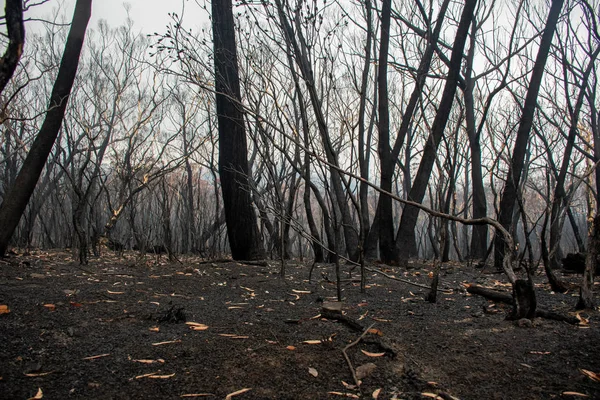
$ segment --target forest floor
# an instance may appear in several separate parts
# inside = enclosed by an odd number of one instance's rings
[[[505,399],[600,398],[600,383],[584,373],[600,373],[600,313],[596,310],[581,313],[581,325],[538,319],[531,323],[504,320],[508,307],[467,293],[464,283],[475,283],[508,292],[505,276],[455,263],[443,265],[437,304],[423,300],[428,290],[368,272],[366,293],[360,293],[358,268],[349,279],[349,267],[342,266],[343,309],[346,317],[372,329],[361,337],[360,329],[338,320],[321,318],[322,301],[335,300],[336,290],[333,265],[316,266],[312,283],[308,282],[309,265],[290,261],[283,281],[276,260],[263,265],[248,265],[231,262],[207,262],[183,258],[181,263],[168,263],[151,255],[140,261],[133,252],[121,258],[110,253],[81,268],[68,252],[37,252],[26,255],[15,255],[0,261],[0,399],[173,399],[177,398],[238,399],[320,399],[353,398],[406,399]],[[537,276],[536,290],[540,307],[566,314],[573,312],[578,292],[575,288],[564,294],[551,293],[542,274]],[[417,283],[429,285],[431,264],[414,262],[409,270],[385,266],[384,272]],[[563,278],[578,284],[580,275],[568,275]],[[353,372],[358,372],[362,384],[356,388]],[[346,351],[351,368],[341,351],[350,344]]]

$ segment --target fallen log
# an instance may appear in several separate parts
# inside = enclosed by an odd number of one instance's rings
[[[493,301],[513,305],[513,300],[512,295],[488,288],[472,284],[467,286],[467,292],[472,294],[479,295]],[[579,325],[580,320],[575,317],[558,313],[537,308],[535,314],[536,317],[564,322],[575,325]]]

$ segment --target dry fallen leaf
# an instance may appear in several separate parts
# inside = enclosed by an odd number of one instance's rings
[[[285,348],[292,351],[297,349],[296,348],[296,347],[291,345],[289,346],[288,346]]]
[[[306,340],[302,342],[302,343],[314,345],[316,344],[320,344],[323,342],[320,339],[318,340]]]
[[[582,373],[591,379],[596,382],[600,382],[600,374],[584,369],[579,369],[581,373]]]
[[[138,359],[136,360],[132,360],[133,362],[137,362],[145,364],[162,363],[166,362],[162,359],[153,360],[151,359]]]
[[[193,322],[186,322],[186,325],[190,326],[191,329],[197,331],[203,331],[208,329],[209,328],[207,325],[199,323]]]
[[[107,291],[109,294],[118,295],[124,294],[126,292],[119,292],[107,290]]]
[[[28,399],[29,400],[39,400],[43,398],[43,393],[41,389],[42,388],[38,388],[38,390],[35,396]]]
[[[351,398],[355,398],[356,399],[360,398],[359,396],[352,393],[344,393],[340,392],[331,391],[327,393],[329,394]]]
[[[229,394],[226,396],[225,400],[231,400],[232,398],[233,397],[247,392],[253,389],[249,388],[245,388],[240,390],[239,390]]]
[[[182,341],[180,340],[175,340],[171,341],[167,341],[155,343],[151,344],[154,346],[158,346],[168,344],[180,343]]]
[[[566,391],[561,394],[563,395],[569,396],[582,397],[590,397],[587,395],[582,393],[571,391]]]
[[[245,336],[234,334],[219,334],[219,336],[225,337],[233,339],[248,339],[249,337],[250,336]]]
[[[148,376],[148,378],[153,379],[167,379],[172,377],[175,376],[175,373],[171,373],[173,374],[165,375],[152,375]]]
[[[436,394],[427,392],[424,392],[420,394],[425,397],[436,399],[436,400],[439,399],[441,400],[442,398]]]
[[[369,357],[380,357],[385,356],[385,352],[378,353],[374,353],[363,350],[361,350],[362,353]]]
[[[110,354],[106,353],[108,354],[103,354],[99,355],[91,356],[83,358],[83,360],[92,360],[109,356]]]
[[[51,311],[54,311],[56,307],[54,304],[44,304],[43,306]]]
[[[215,396],[215,394],[207,393],[200,393],[196,394],[184,394],[179,397],[183,398],[187,398],[204,397],[210,397]]]
[[[376,400],[377,400],[380,394],[382,389],[380,388],[376,389],[372,394],[372,398]]]
[[[300,294],[309,294],[312,292],[310,291],[304,290],[300,290],[292,289],[292,292]]]
[[[8,306],[6,305],[0,305],[0,315],[2,314],[6,314],[10,313],[10,310]]]
[[[368,333],[371,334],[381,336],[383,336],[383,332],[376,328],[372,328],[368,330]]]
[[[175,373],[168,375],[158,375],[157,376],[158,372],[152,372],[154,373],[149,373],[141,375],[135,377],[135,379],[149,378],[154,379],[167,379],[172,377],[176,374]]]
[[[159,332],[160,330],[161,329],[157,326],[153,326],[155,327],[151,327],[150,326],[149,331],[154,332]]]
[[[318,372],[315,368],[311,367],[309,367],[308,371],[313,377],[317,377],[318,376]]]
[[[24,375],[28,377],[40,377],[49,375],[53,373],[54,373],[54,371],[50,371],[50,372],[30,373],[25,373]]]
[[[391,322],[391,320],[381,318],[377,317],[372,317],[373,320],[379,322]]]

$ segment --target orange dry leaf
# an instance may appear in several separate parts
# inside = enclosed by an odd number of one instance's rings
[[[377,353],[373,353],[363,350],[361,350],[361,352],[369,357],[381,357],[385,355],[385,352]]]
[[[421,393],[422,396],[435,399],[442,399],[441,397],[436,394],[432,393],[425,392]]]
[[[231,393],[226,396],[225,400],[231,400],[232,398],[233,397],[247,392],[253,389],[249,388],[245,388]]]
[[[368,333],[371,334],[381,336],[383,336],[383,334],[379,329],[375,328],[372,328],[368,330]]]
[[[7,305],[0,305],[0,314],[6,314],[10,313],[10,311]]]
[[[297,349],[295,348],[297,347],[290,345],[285,348],[292,351]]]
[[[28,399],[29,400],[39,400],[43,398],[43,393],[41,389],[42,388],[38,388],[38,390],[35,396]]]
[[[186,322],[186,325],[190,326],[191,329],[197,331],[201,331],[205,330],[209,328],[207,325],[199,323],[193,322]]]
[[[153,326],[155,327],[151,327],[150,326],[149,331],[155,332],[159,332],[160,330],[161,329],[157,326]]]
[[[44,304],[43,306],[51,311],[54,311],[56,307],[54,304]]]
[[[584,369],[579,369],[581,373],[582,373],[587,376],[591,379],[596,382],[600,382],[600,374]]]

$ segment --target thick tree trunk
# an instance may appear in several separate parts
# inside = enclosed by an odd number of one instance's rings
[[[385,127],[380,123],[380,129],[379,147],[381,164],[380,169],[381,175],[380,186],[384,191],[392,192],[393,175],[396,167],[396,163],[410,128],[415,110],[422,93],[444,19],[450,0],[445,0],[440,9],[435,27],[430,38],[426,49],[420,62],[415,79],[415,86],[403,115],[401,123],[393,148],[389,148],[389,115],[387,115],[388,122]],[[374,221],[368,240],[369,244],[367,254],[372,254],[372,244],[378,239],[373,236],[373,232],[377,228],[381,260],[388,263],[397,260],[397,253],[393,237],[394,233],[394,225],[391,199],[387,196],[380,195]],[[381,105],[382,100],[387,101],[387,90],[384,97],[380,93],[380,120],[382,111],[387,113],[387,104]],[[387,72],[387,48],[385,54],[386,62],[385,69],[380,60],[379,74]],[[383,84],[387,89],[387,77],[382,83],[382,76],[378,76],[380,91]],[[410,187],[410,179],[405,178],[405,183]],[[407,166],[407,173],[410,177],[410,166]],[[382,25],[382,40],[385,38]],[[389,19],[386,27],[389,31]],[[380,59],[384,54],[380,50]],[[386,128],[388,132],[380,130]]]
[[[466,127],[469,141],[471,156],[471,174],[473,198],[472,214],[472,218],[476,219],[486,217],[487,213],[487,205],[483,180],[481,154],[480,135],[476,127],[475,114],[474,87],[475,83],[472,76],[475,51],[476,36],[476,22],[473,20],[470,38],[470,46],[466,61],[465,82],[464,99],[465,105]],[[474,226],[472,232],[470,258],[475,259],[481,259],[485,256],[487,251],[488,227],[484,225],[479,226]]]
[[[72,23],[59,69],[58,75],[55,81],[45,119],[41,128],[33,143],[13,186],[7,194],[0,208],[0,255],[4,255],[13,234],[35,188],[61,127],[69,97],[76,75],[81,51],[83,46],[87,26],[91,13],[91,0],[78,0],[76,4]]]
[[[541,40],[525,100],[522,113],[504,189],[501,196],[498,221],[509,231],[513,214],[517,198],[517,191],[519,187],[531,129],[537,104],[538,95],[549,51],[563,4],[565,0],[553,0],[547,19],[546,26]],[[497,269],[501,270],[505,251],[505,244],[503,239],[500,235],[496,235],[495,244],[495,264]]]
[[[247,145],[241,100],[234,22],[231,0],[212,0],[212,7],[216,101],[219,136],[219,172],[227,225],[227,231],[233,259],[240,260],[250,260],[263,258],[264,254],[248,184],[249,168],[247,154]]]
[[[387,173],[381,175],[380,187],[387,192],[392,192],[392,177],[395,164],[391,158],[390,135],[388,84],[387,73],[390,32],[391,8],[391,0],[383,0],[381,14],[381,27],[380,46],[377,81],[379,98],[378,104],[379,110],[379,127],[378,154],[380,159],[381,165],[391,166],[391,170],[392,174]],[[389,196],[380,195],[379,200],[379,248],[381,261],[385,263],[389,263],[395,260],[394,234],[392,200]]]
[[[457,86],[465,44],[477,1],[473,0],[467,0],[463,10],[453,47],[448,75],[438,110],[432,126],[432,130],[424,148],[423,154],[414,183],[408,196],[408,200],[420,203],[423,199],[429,181],[439,144],[444,132],[452,106]],[[398,261],[405,261],[410,257],[416,255],[415,231],[419,209],[415,207],[405,206],[395,242]]]
[[[0,61],[0,93],[2,93],[13,75],[20,59],[23,51],[25,37],[25,33],[23,19],[23,0],[6,0],[5,11],[5,20],[8,38],[9,42],[6,50]]]

